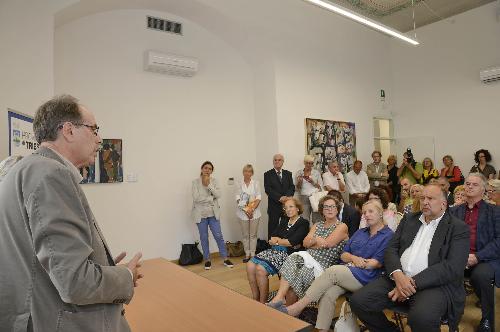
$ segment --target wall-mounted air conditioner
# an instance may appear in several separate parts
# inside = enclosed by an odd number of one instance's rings
[[[500,81],[500,67],[493,67],[491,68],[485,69],[480,71],[480,78],[483,83],[489,83],[493,82]]]
[[[191,77],[197,72],[199,63],[198,59],[194,58],[171,54],[166,54],[158,52],[152,51],[146,51],[144,59],[144,70],[154,72],[173,75]]]

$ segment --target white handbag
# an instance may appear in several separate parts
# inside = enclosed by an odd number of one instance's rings
[[[334,328],[334,332],[359,332],[360,330],[359,326],[357,322],[357,317],[352,311],[348,302],[349,301],[344,301],[340,313],[339,317],[336,323]]]
[[[309,197],[309,201],[310,201],[313,212],[318,212],[319,200],[328,194],[328,191],[318,191],[310,195]]]

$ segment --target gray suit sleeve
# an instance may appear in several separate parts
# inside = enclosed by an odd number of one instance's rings
[[[64,302],[73,304],[82,305],[100,303],[129,302],[133,295],[133,283],[128,269],[124,266],[113,266],[101,265],[92,260],[93,246],[104,245],[100,243],[92,243],[92,230],[93,224],[89,220],[82,203],[78,188],[68,170],[58,169],[43,177],[27,201],[26,206],[29,217],[34,247],[37,258],[49,276]]]

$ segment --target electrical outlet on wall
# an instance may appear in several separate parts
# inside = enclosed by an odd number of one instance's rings
[[[126,181],[129,182],[138,182],[138,174],[134,172],[129,172],[131,173],[127,173],[126,177]]]

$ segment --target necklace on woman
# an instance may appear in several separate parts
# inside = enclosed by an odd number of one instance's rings
[[[298,217],[296,217],[293,221],[292,223],[292,219],[289,219],[288,226],[289,227],[293,226],[295,222],[300,218]]]

